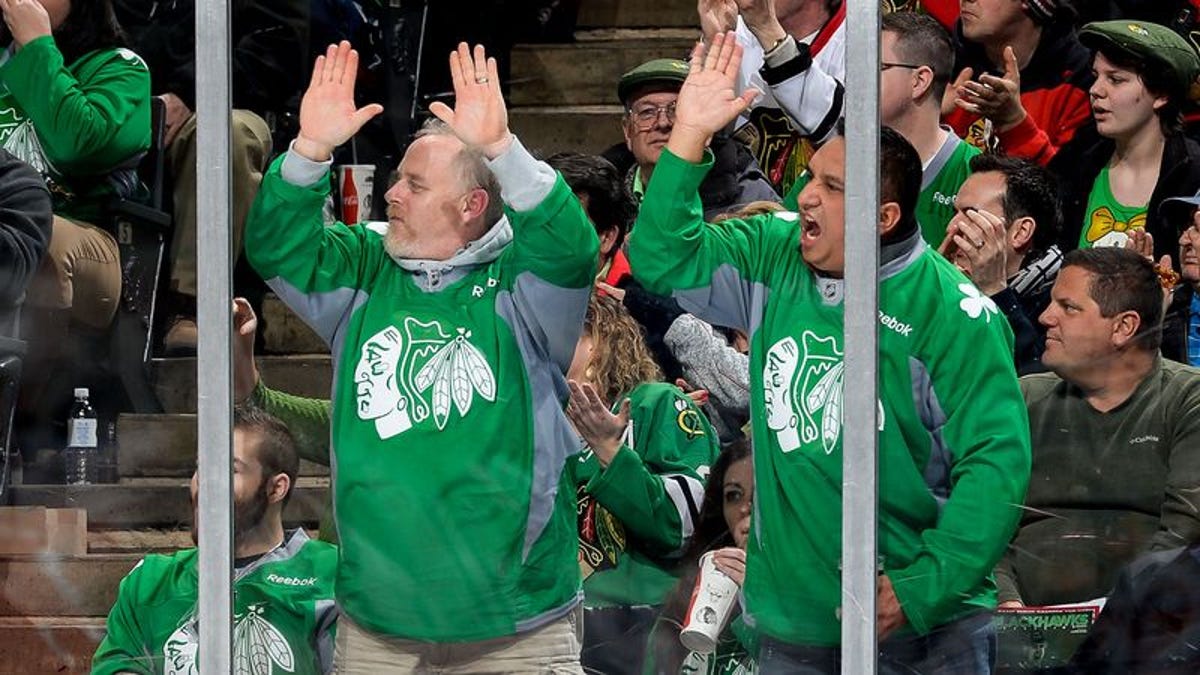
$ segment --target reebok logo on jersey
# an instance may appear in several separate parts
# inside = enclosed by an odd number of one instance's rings
[[[269,574],[266,579],[270,582],[288,586],[313,586],[317,581],[316,577],[303,578],[291,577],[284,577],[273,574]]]
[[[912,330],[912,326],[884,313],[883,311],[879,311],[879,320],[882,325],[904,337],[908,337]]]

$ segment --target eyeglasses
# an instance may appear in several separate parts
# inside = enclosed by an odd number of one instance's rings
[[[882,62],[880,64],[880,72],[885,71],[891,68],[918,69],[924,66],[919,65],[902,63]]]
[[[660,114],[665,114],[668,122],[673,124],[675,120],[676,108],[676,103],[672,102],[661,106],[648,105],[629,110],[628,113],[635,122],[639,130],[645,131],[654,127],[658,120]]]

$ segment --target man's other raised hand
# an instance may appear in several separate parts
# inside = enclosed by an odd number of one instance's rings
[[[360,109],[355,106],[354,93],[359,57],[347,40],[338,44],[329,46],[325,54],[316,59],[310,83],[302,99],[300,107],[300,130],[292,150],[313,161],[325,161],[330,158],[334,149],[349,140],[371,119],[384,111],[380,104],[370,104]]]
[[[453,109],[441,102],[434,102],[430,107],[430,112],[444,122],[463,143],[477,147],[489,159],[494,159],[508,149],[512,139],[508,126],[506,105],[503,98],[495,59],[487,57],[483,45],[477,45],[471,51],[466,43],[460,43],[457,49],[449,55],[449,64],[455,95],[455,105]]]
[[[667,147],[674,155],[691,162],[699,162],[711,137],[725,127],[750,106],[759,93],[756,89],[749,88],[739,96],[735,90],[737,75],[743,52],[733,32],[715,34],[711,45],[697,44],[693,50],[690,61],[690,72],[682,86],[676,104],[676,119]]]

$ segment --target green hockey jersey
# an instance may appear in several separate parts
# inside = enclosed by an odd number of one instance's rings
[[[338,548],[326,543],[310,540],[301,528],[287,535],[283,545],[235,572],[233,656],[237,675],[312,675],[331,672],[336,611],[332,595]],[[117,599],[107,619],[107,633],[93,657],[92,675],[131,673],[150,675],[196,675],[198,660],[198,550],[190,549],[171,555],[148,555],[121,582]]]
[[[566,615],[580,601],[574,491],[562,469],[579,444],[563,412],[567,391],[564,374],[574,353],[596,267],[599,240],[586,215],[561,177],[515,142],[507,153],[491,163],[510,211],[484,235],[447,261],[392,259],[385,250],[382,236],[368,227],[322,223],[321,209],[328,192],[328,167],[289,153],[273,164],[264,179],[246,226],[246,256],[277,294],[330,344],[333,361],[331,465],[335,518],[341,550],[337,589],[339,608],[365,629],[390,636],[442,642],[490,639],[532,630]]]
[[[614,460],[604,469],[590,448],[569,461],[566,468],[576,488],[579,538],[579,561],[584,581],[585,604],[589,607],[659,605],[676,582],[674,557],[690,538],[704,493],[704,481],[720,447],[706,418],[677,387],[664,383],[643,383],[629,393],[631,427]]]
[[[785,642],[828,646],[839,644],[842,453],[842,385],[844,373],[842,281],[814,275],[800,254],[798,215],[787,212],[709,225],[702,221],[696,190],[709,165],[694,165],[663,151],[628,243],[633,274],[653,292],[673,294],[682,307],[709,322],[744,329],[751,339],[751,402],[756,486],[745,588],[747,622],[765,634]],[[992,571],[1014,531],[1030,474],[1029,426],[1012,361],[1012,332],[995,305],[916,234],[884,247],[879,306],[879,551],[911,629],[922,634],[954,619],[994,607],[996,594]]]
[[[970,174],[970,160],[981,152],[978,148],[962,140],[947,128],[947,138],[923,171],[923,178],[916,208],[916,216],[925,241],[936,250],[945,238],[946,229],[955,213],[955,200],[958,190]],[[799,193],[812,177],[806,171],[795,182],[783,201],[785,207],[796,211]]]
[[[52,36],[34,39],[6,59],[0,55],[0,145],[50,179],[57,214],[93,220],[116,190],[108,175],[119,166],[129,167],[128,178],[133,179],[132,169],[151,144],[151,91],[149,67],[133,52],[126,49],[105,49],[89,52],[67,65]]]

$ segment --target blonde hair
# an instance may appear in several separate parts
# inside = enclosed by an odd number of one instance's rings
[[[719,214],[710,221],[716,223],[731,219],[744,219],[760,215],[777,212],[786,210],[782,205],[776,202],[764,200],[758,200],[746,204],[734,211]]]
[[[588,376],[607,404],[611,405],[642,383],[663,380],[663,373],[652,357],[640,325],[635,321],[622,304],[613,297],[593,294],[589,301],[584,327],[585,333],[594,341],[588,368]]]

